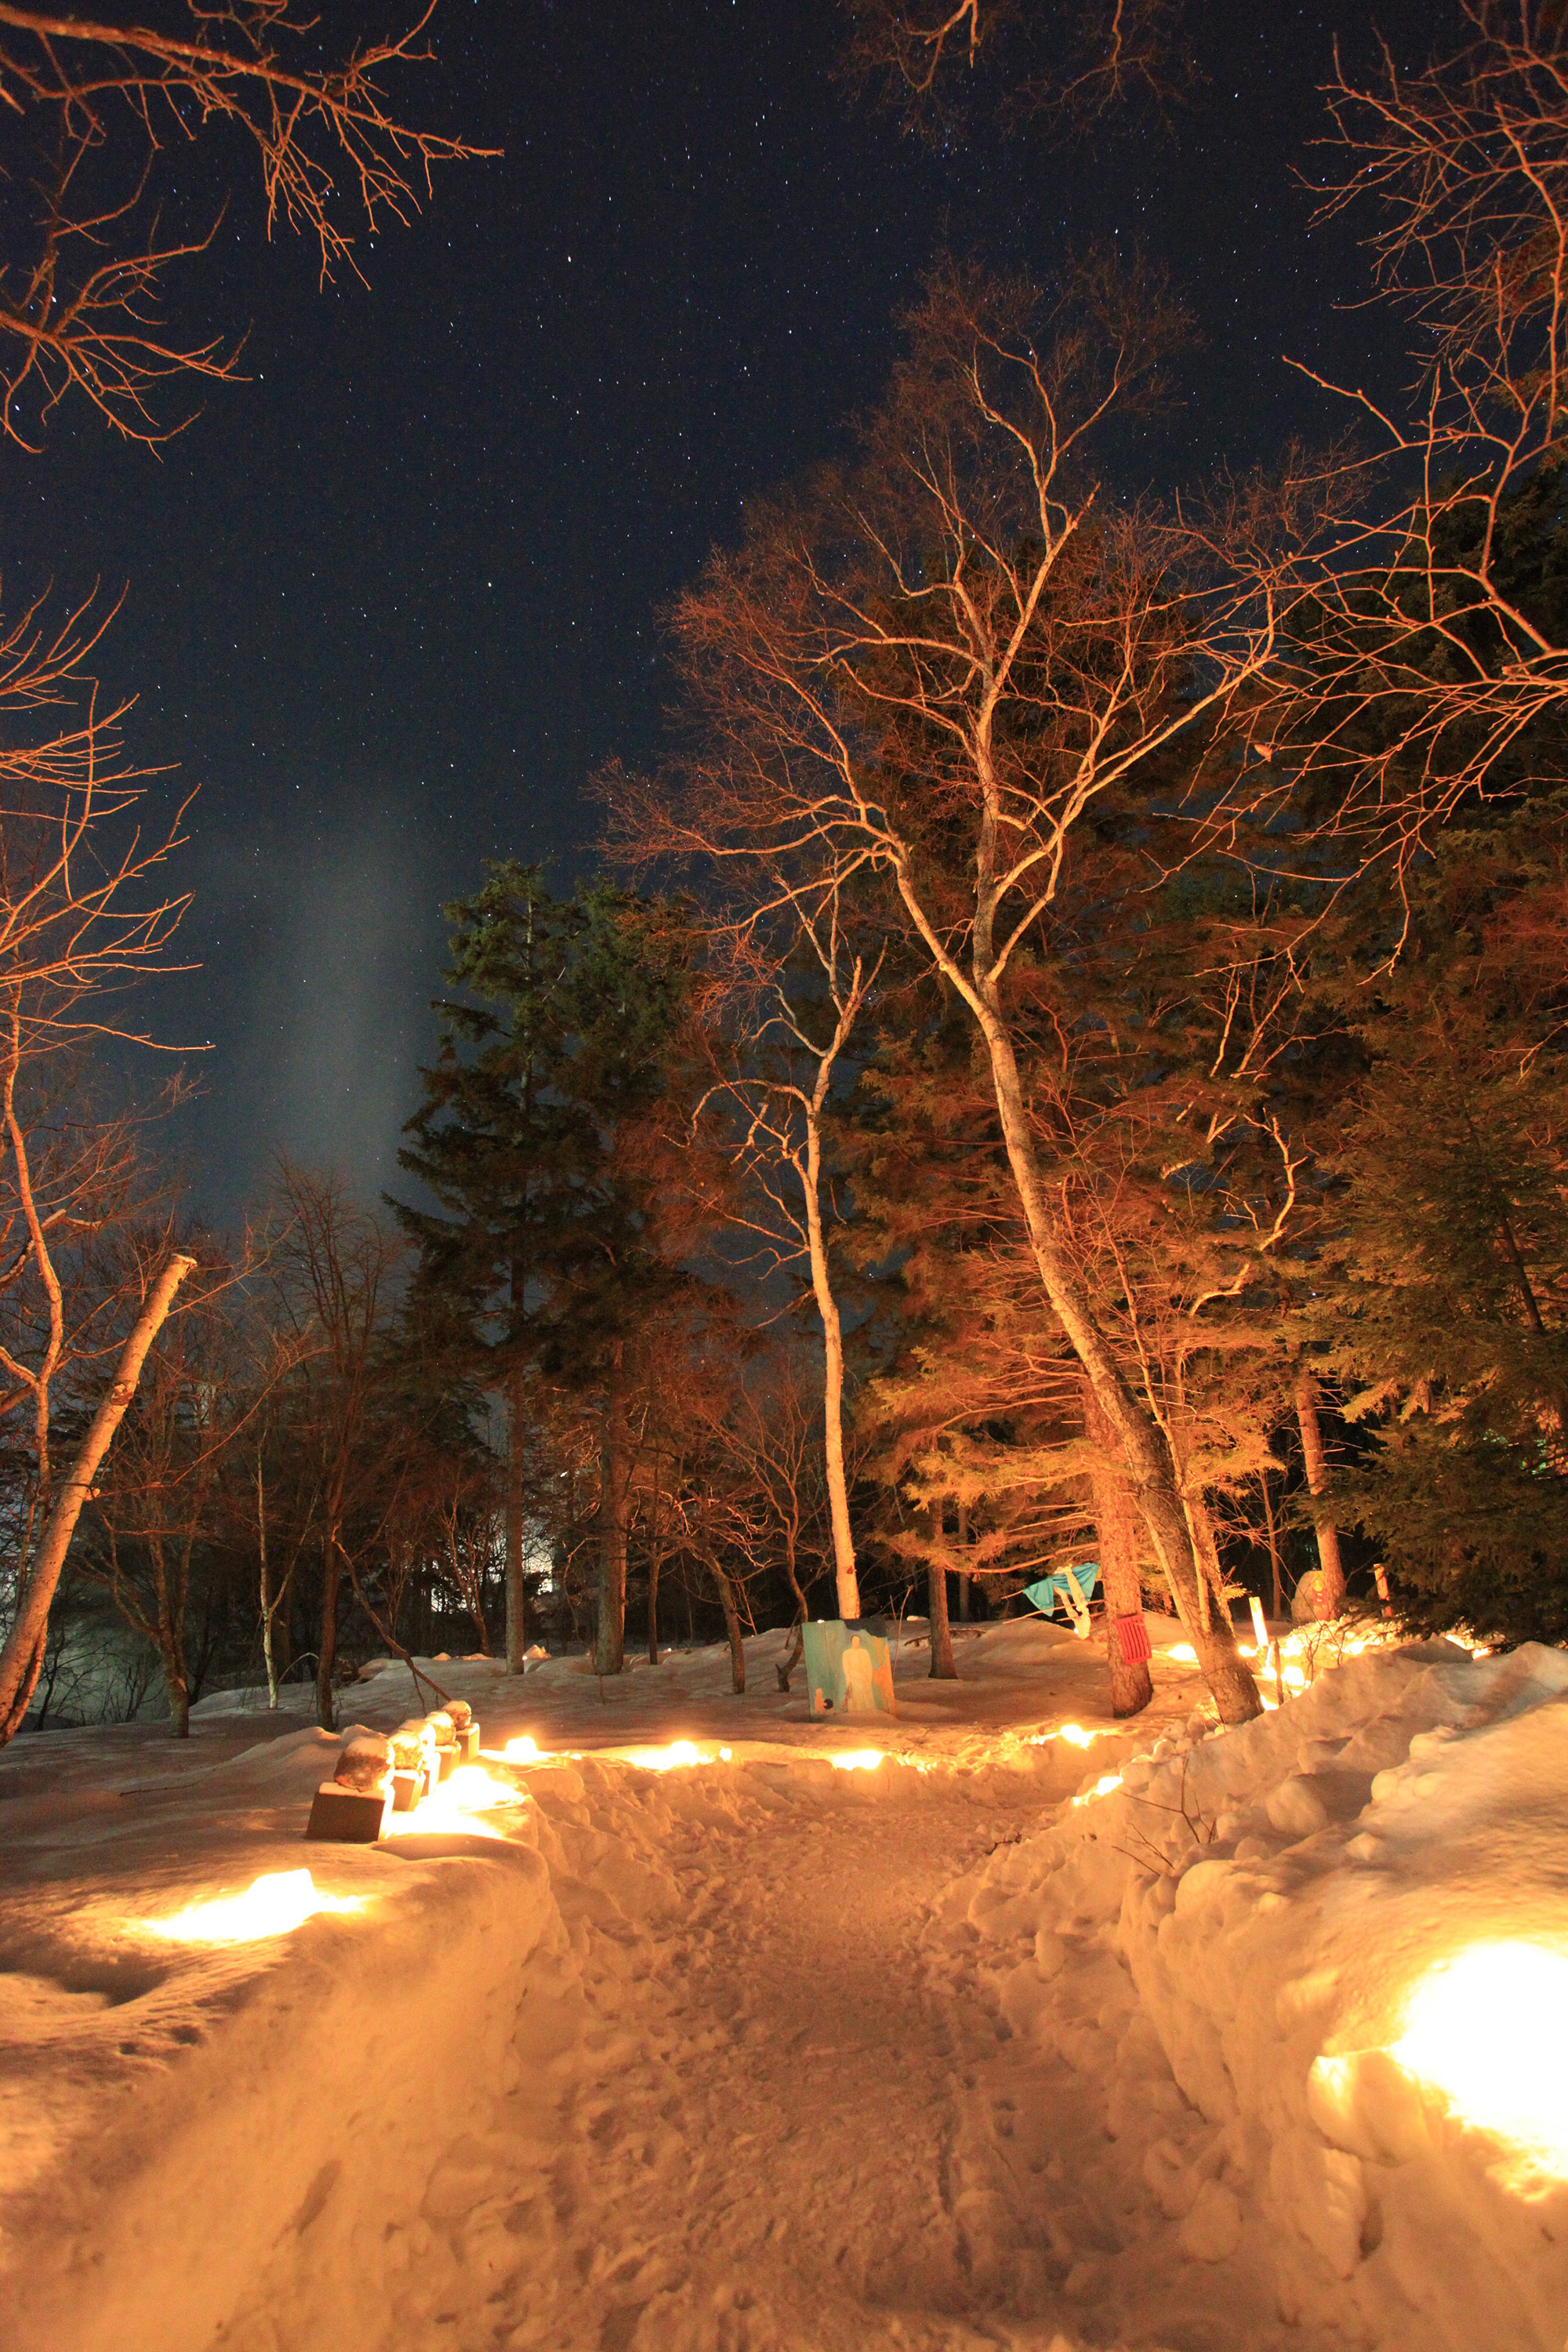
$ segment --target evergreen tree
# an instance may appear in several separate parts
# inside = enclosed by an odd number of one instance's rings
[[[1411,936],[1398,963],[1380,982],[1363,1022],[1371,1070],[1342,1151],[1348,1204],[1339,1260],[1340,1355],[1363,1389],[1352,1405],[1376,1433],[1371,1459],[1346,1478],[1352,1508],[1375,1532],[1405,1614],[1435,1629],[1464,1622],[1487,1636],[1568,1639],[1568,1057],[1563,1055],[1563,934],[1568,922],[1568,801],[1554,795],[1520,801],[1447,834],[1411,893]]]
[[[597,1399],[601,1416],[598,1669],[617,1672],[623,1656],[628,1465],[626,1346],[640,1318],[685,1278],[663,1247],[658,1157],[649,1129],[667,1096],[685,1003],[689,943],[684,925],[670,909],[596,881],[563,902],[550,896],[538,868],[510,862],[492,866],[481,890],[447,909],[455,927],[447,977],[464,995],[439,1003],[446,1028],[399,1162],[435,1195],[436,1212],[398,1203],[398,1216],[420,1246],[416,1300],[432,1343],[467,1351],[508,1399],[508,1665],[520,1669],[524,1638],[521,1557],[528,1373]]]
[[[453,1348],[484,1366],[484,1376],[507,1400],[506,1651],[509,1672],[521,1673],[525,1637],[522,1553],[525,1458],[524,1382],[530,1354],[530,1279],[541,1290],[542,1265],[560,1242],[557,1210],[585,1143],[565,1094],[572,1034],[568,977],[584,924],[580,907],[552,899],[538,867],[508,861],[491,865],[481,889],[443,909],[453,927],[446,979],[463,994],[437,1002],[444,1024],[437,1062],[421,1072],[425,1099],[407,1125],[398,1162],[434,1195],[436,1212],[394,1203],[400,1222],[419,1246],[415,1316],[427,1345]]]
[[[1342,1039],[1336,1069],[1317,1068],[1320,1137],[1339,1130],[1323,1158],[1334,1201],[1318,1250],[1301,1262],[1296,1302],[1302,1329],[1367,1434],[1328,1489],[1342,1517],[1362,1521],[1394,1574],[1402,1614],[1435,1630],[1462,1622],[1500,1637],[1562,1639],[1568,1631],[1568,1263],[1561,1245],[1564,1176],[1563,934],[1568,910],[1568,739],[1552,712],[1489,738],[1474,712],[1426,742],[1413,717],[1426,694],[1466,694],[1505,672],[1512,655],[1491,609],[1444,607],[1422,627],[1424,581],[1414,572],[1399,591],[1409,609],[1397,680],[1378,671],[1324,698],[1280,763],[1301,760],[1300,814],[1333,846],[1337,794],[1353,794],[1359,772],[1386,777],[1390,800],[1426,795],[1448,816],[1415,843],[1392,831],[1384,855],[1396,865],[1397,889],[1376,861],[1335,898],[1318,958]],[[1438,555],[1445,576],[1458,579],[1475,560],[1483,534],[1499,589],[1529,627],[1562,643],[1568,591],[1562,466],[1546,465],[1492,512],[1482,494],[1445,503]]]

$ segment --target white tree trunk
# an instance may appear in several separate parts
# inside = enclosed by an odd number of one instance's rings
[[[843,1437],[843,1349],[840,1319],[830,1284],[820,1204],[820,1130],[816,1116],[808,1118],[806,1165],[803,1179],[813,1286],[824,1331],[825,1370],[825,1448],[839,1613],[845,1621],[859,1618],[860,1604],[844,1462]]]
[[[47,1633],[48,1613],[83,1503],[89,1498],[98,1468],[134,1394],[147,1352],[167,1316],[176,1290],[196,1262],[191,1257],[174,1254],[163,1265],[119,1360],[114,1380],[100,1402],[56,1500],[14,1623],[0,1655],[0,1745],[9,1740],[20,1727],[36,1685]]]
[[[1255,1682],[1237,1654],[1227,1611],[1203,1607],[1202,1576],[1163,1435],[1131,1391],[1100,1330],[1076,1276],[1060,1249],[1036,1159],[1012,1041],[996,1008],[983,1003],[979,1019],[989,1052],[1003,1134],[1046,1297],[1090,1381],[1097,1402],[1121,1443],[1133,1496],[1195,1646],[1222,1720],[1238,1724],[1262,1713]]]

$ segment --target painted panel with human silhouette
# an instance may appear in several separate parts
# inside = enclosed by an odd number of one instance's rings
[[[858,1716],[895,1713],[891,1655],[889,1642],[854,1623],[837,1620],[807,1622],[803,1629],[810,1712],[815,1717],[833,1714]]]

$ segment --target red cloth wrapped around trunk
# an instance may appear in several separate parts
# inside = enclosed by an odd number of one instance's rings
[[[1113,1620],[1113,1633],[1122,1663],[1131,1665],[1152,1658],[1152,1643],[1142,1614],[1121,1616]]]

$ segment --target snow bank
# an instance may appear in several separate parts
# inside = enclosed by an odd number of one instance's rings
[[[1241,2246],[1274,2263],[1280,2318],[1338,2328],[1390,2352],[1561,2352],[1568,2325],[1568,2161],[1481,2126],[1390,2053],[1420,1987],[1457,1955],[1520,1942],[1546,1949],[1568,1990],[1568,1654],[1534,1646],[1477,1663],[1447,1643],[1373,1653],[1322,1675],[1307,1694],[1248,1727],[1217,1733],[1194,1716],[1116,1774],[1091,1770],[1063,1822],[1039,1838],[1000,1850],[946,1898],[935,1937],[980,1936],[990,1947],[998,2000],[1011,2028],[1105,2075],[1107,2129],[1142,2146],[1142,2168],[1192,2261],[1223,2263]],[[1562,2063],[1568,2026],[1561,2003],[1532,2020],[1542,2067]],[[1484,2006],[1468,2021],[1487,2076],[1486,2041],[1518,2023]]]
[[[0,1939],[0,2130],[8,2150],[0,2270],[7,2342],[88,2352],[205,2352],[214,2343],[269,2348],[312,2340],[345,2290],[374,2301],[408,2263],[432,2184],[485,2129],[489,2101],[516,2086],[516,2023],[532,1952],[559,1931],[545,1865],[531,1843],[474,1839],[368,1849],[304,1846],[298,1834],[237,1842],[234,1828],[318,1778],[328,1736],[311,1731],[279,1741],[228,1768],[229,1848],[199,1886],[148,1851],[141,1874],[124,1864],[69,1909],[37,1902]],[[175,1899],[236,1892],[259,1872],[310,1865],[319,1885],[359,1900],[355,1912],[317,1917],[263,1944],[216,1948],[159,1942],[138,1915],[166,1913]]]

